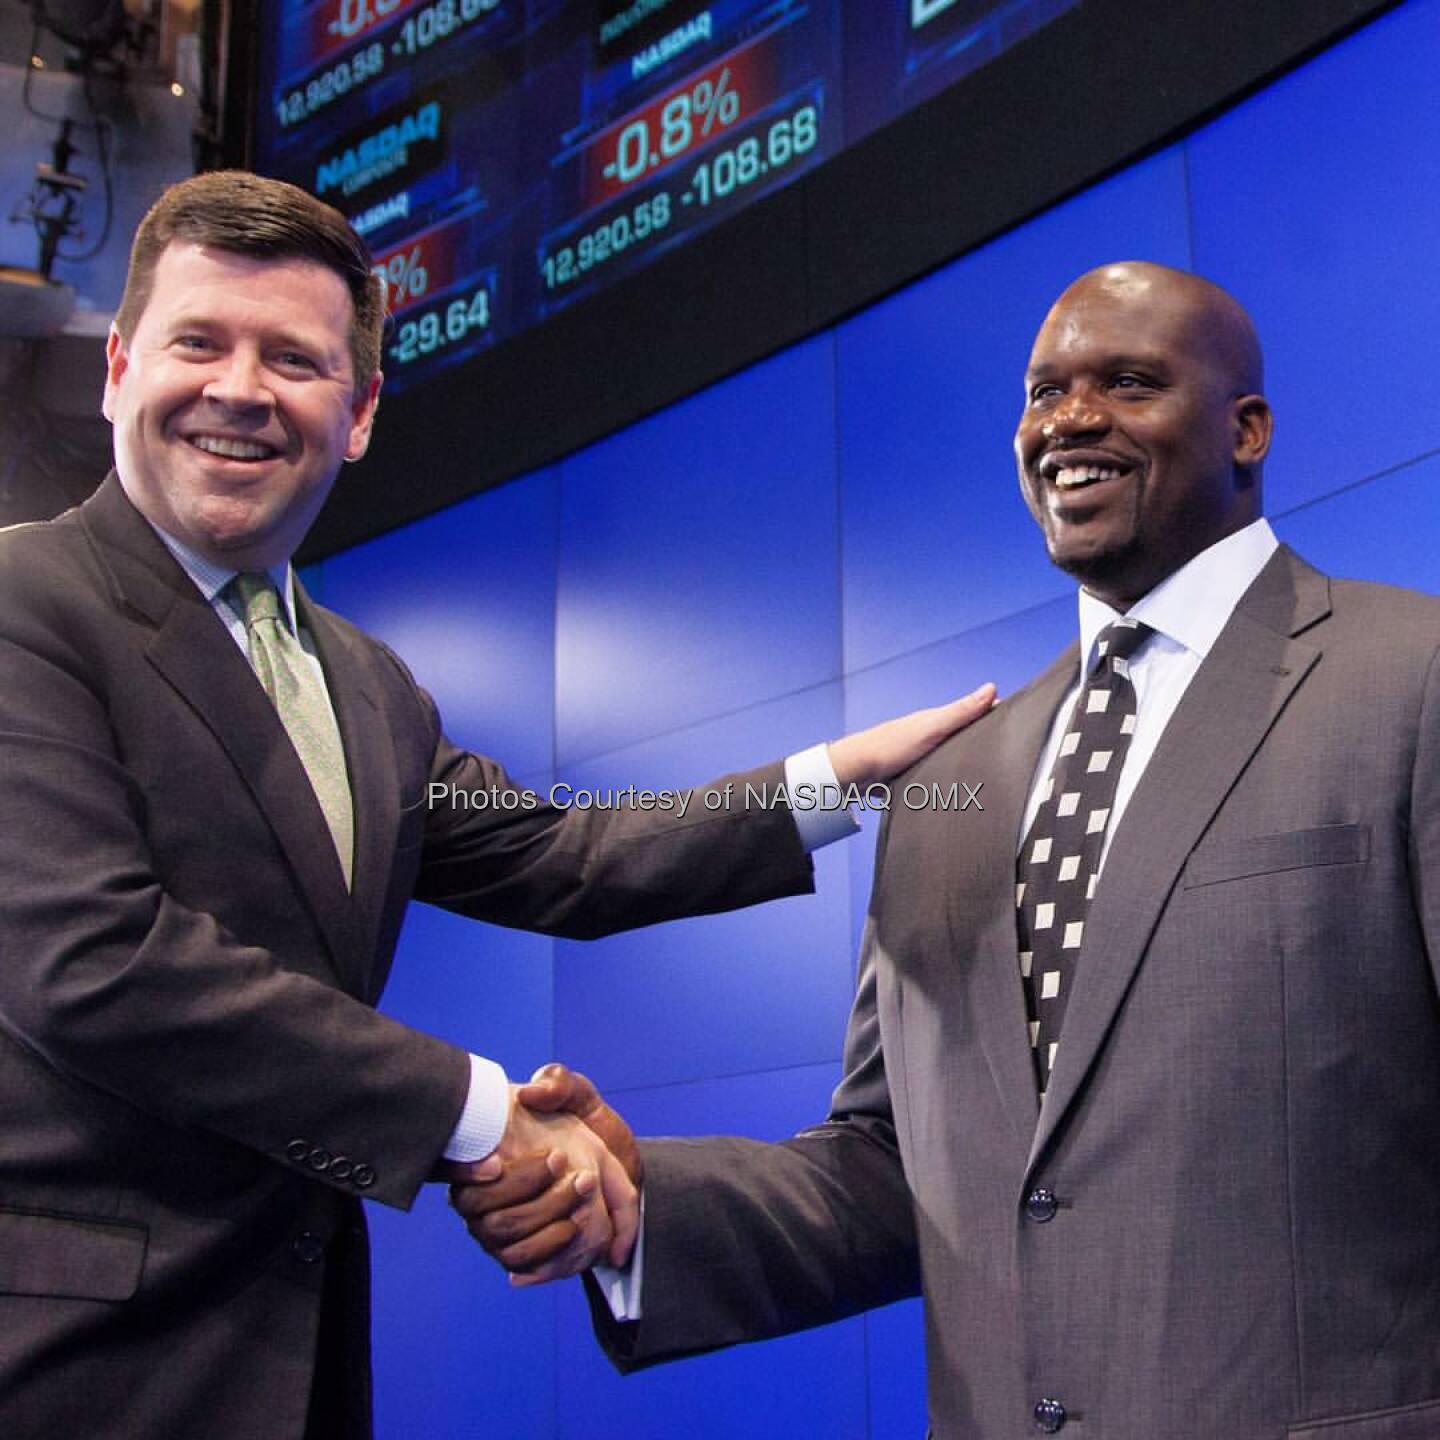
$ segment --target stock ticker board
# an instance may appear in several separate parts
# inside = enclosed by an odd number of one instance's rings
[[[303,186],[340,209],[366,238],[386,283],[395,324],[384,357],[390,394],[544,319],[799,175],[989,61],[1079,0],[510,0],[264,0],[255,166]]]

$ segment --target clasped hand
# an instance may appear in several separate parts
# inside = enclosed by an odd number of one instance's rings
[[[623,1267],[631,1256],[639,1224],[639,1186],[642,1174],[639,1151],[630,1128],[601,1099],[587,1078],[555,1063],[539,1070],[528,1085],[512,1086],[508,1127],[497,1150],[482,1162],[444,1167],[452,1204],[475,1239],[509,1272],[515,1285],[532,1285],[577,1274],[601,1262]]]

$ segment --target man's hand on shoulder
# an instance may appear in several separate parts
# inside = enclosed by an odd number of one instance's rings
[[[942,742],[986,713],[994,704],[998,693],[994,684],[988,682],[967,695],[946,705],[918,710],[831,742],[827,748],[837,779],[842,786],[864,786],[885,781],[919,761]]]

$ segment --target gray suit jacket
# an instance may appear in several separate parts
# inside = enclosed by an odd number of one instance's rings
[[[1195,1436],[1211,1440],[1431,1440],[1440,1433],[1440,926],[1440,601],[1408,592],[1328,579],[1282,549],[1248,591],[1178,708],[1115,834],[1092,910],[1044,1112],[1037,1106],[1016,957],[1014,862],[1022,807],[1042,739],[1077,664],[1074,651],[912,772],[919,784],[984,781],[985,814],[893,809],[883,832],[844,1077],[827,1123],[777,1147],[740,1140],[648,1144],[644,1319],[635,1327],[596,1321],[622,1368],[818,1323],[924,1289],[933,1429],[946,1440],[1029,1435],[1042,1397],[1063,1404],[1069,1433],[1100,1440]]]
[[[355,1440],[369,1434],[368,1301],[361,1196],[408,1206],[454,1126],[469,1079],[465,1053],[374,1012],[411,894],[496,922],[580,936],[809,889],[810,870],[787,812],[691,809],[685,822],[636,812],[464,810],[426,804],[431,781],[471,791],[512,786],[501,767],[447,743],[430,702],[387,648],[301,596],[302,615],[320,654],[346,749],[357,823],[353,890],[347,891],[321,811],[275,713],[224,627],[111,477],[90,502],[56,521],[0,535],[0,1435],[80,1435],[92,1440],[249,1440],[302,1434],[313,1383],[318,1401],[309,1433]]]

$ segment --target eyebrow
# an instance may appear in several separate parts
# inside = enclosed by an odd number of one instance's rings
[[[1168,367],[1167,362],[1156,353],[1132,352],[1116,352],[1104,357],[1097,368],[1107,373],[1122,370],[1165,371]],[[1025,377],[1027,383],[1050,378],[1068,368],[1052,362],[1043,362],[1026,369]]]
[[[199,312],[179,312],[170,316],[165,323],[165,328],[170,331],[189,329],[212,329],[216,327],[216,321]]]

